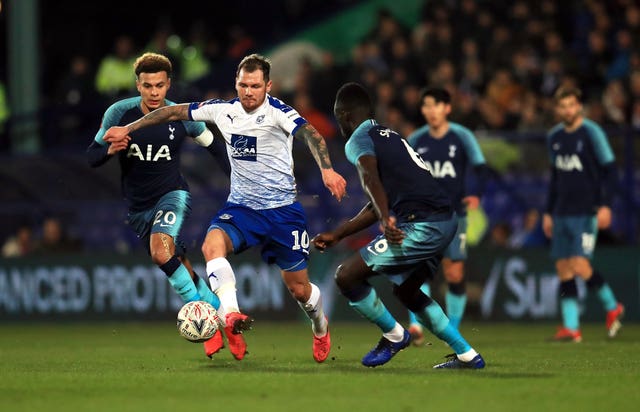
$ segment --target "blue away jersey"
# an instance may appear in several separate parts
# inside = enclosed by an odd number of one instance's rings
[[[142,128],[130,134],[131,140],[127,149],[118,153],[121,171],[122,191],[131,211],[141,211],[152,207],[165,194],[174,190],[189,190],[188,185],[180,171],[180,148],[186,136],[196,137],[205,131],[206,125],[201,122],[191,122],[176,121],[168,123]],[[111,126],[123,126],[142,117],[143,113],[140,107],[142,97],[138,96],[116,102],[108,108],[104,115],[100,129],[95,137],[95,142],[103,146],[108,145],[102,138]],[[171,105],[176,103],[166,101]]]
[[[345,152],[347,159],[356,166],[359,158],[364,155],[371,155],[376,157],[381,181],[387,194],[390,208],[400,221],[413,220],[428,220],[431,215],[451,212],[451,204],[448,196],[433,177],[420,157],[398,133],[386,127],[377,124],[374,120],[370,119],[362,123],[354,132],[345,145]]]
[[[603,130],[594,122],[585,118],[582,125],[573,132],[567,132],[561,123],[552,128],[547,137],[547,147],[549,151],[552,171],[549,192],[548,212],[558,215],[569,215],[594,214],[604,202],[604,193],[614,189],[605,187],[607,182],[602,173],[615,162],[613,153]]]
[[[429,133],[430,127],[426,125],[418,129],[408,136],[407,140],[412,148],[419,154],[433,175],[449,195],[458,215],[466,215],[466,209],[462,199],[467,195],[466,176],[470,168],[487,164],[473,133],[468,128],[453,122],[449,122],[449,130],[442,138],[433,138]]]

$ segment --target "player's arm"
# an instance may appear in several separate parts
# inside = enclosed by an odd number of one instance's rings
[[[373,209],[372,203],[369,202],[352,218],[348,221],[343,223],[331,231],[320,233],[312,239],[312,242],[317,249],[323,251],[328,248],[333,246],[343,239],[364,229],[370,226],[377,221],[377,217]]]
[[[597,212],[597,224],[599,229],[607,229],[611,224],[612,217],[611,210],[611,206],[618,187],[617,170],[614,162],[610,162],[600,167],[601,180],[600,201],[600,205]]]
[[[110,143],[104,140],[104,136],[109,125],[113,124],[114,114],[116,110],[112,105],[105,113],[102,120],[100,128],[88,148],[86,152],[88,162],[91,167],[99,167],[105,163],[115,154],[122,150],[125,150],[128,146],[130,138],[127,136],[119,141]]]
[[[379,177],[377,161],[376,157],[371,155],[364,155],[359,157],[356,165],[362,186],[371,201],[375,213],[381,225],[381,228],[389,242],[394,243],[401,243],[404,237],[404,233],[394,225],[396,221],[390,214],[387,195],[383,185]]]
[[[346,192],[346,181],[341,175],[334,171],[330,158],[326,142],[322,135],[310,124],[306,123],[299,128],[295,133],[294,137],[304,141],[309,148],[321,171],[324,184],[330,191],[333,196],[339,201],[343,198]]]
[[[189,116],[189,104],[187,103],[162,107],[154,110],[141,118],[122,127],[112,127],[108,129],[103,139],[108,142],[114,142],[122,140],[132,132],[145,127],[175,121],[191,120]]]

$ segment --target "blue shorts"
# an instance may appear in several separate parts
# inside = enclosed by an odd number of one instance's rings
[[[138,212],[129,212],[128,217],[129,224],[134,230],[145,246],[148,252],[150,248],[150,235],[153,233],[164,233],[170,236],[174,239],[174,243],[182,248],[182,253],[184,253],[184,246],[179,245],[178,239],[179,233],[184,222],[191,215],[191,196],[189,192],[182,190],[176,190],[167,193],[160,198],[153,208]]]
[[[457,230],[451,242],[446,249],[444,253],[444,257],[451,259],[453,261],[465,261],[467,258],[466,231],[467,231],[467,220],[466,216],[462,216],[464,217],[459,217],[458,222]]]
[[[208,231],[218,228],[224,231],[231,239],[235,255],[253,246],[262,245],[261,258],[268,264],[274,263],[284,271],[298,271],[306,268],[309,254],[310,239],[307,231],[306,216],[302,207],[297,201],[289,205],[271,209],[255,210],[242,205],[227,202],[224,206],[212,220]]]
[[[402,223],[398,227],[404,231],[406,236],[401,245],[389,244],[384,235],[380,235],[359,251],[367,266],[374,271],[386,275],[395,285],[400,285],[417,271],[422,271],[427,278],[431,278],[436,274],[444,252],[456,233],[458,219],[454,215],[451,219],[433,222]]]
[[[597,227],[597,218],[593,215],[559,216],[554,216],[551,243],[551,257],[555,259],[563,259],[572,257],[581,256],[591,259],[596,243],[598,230]]]

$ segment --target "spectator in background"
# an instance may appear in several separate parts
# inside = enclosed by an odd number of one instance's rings
[[[82,245],[79,239],[70,237],[60,218],[54,216],[50,216],[45,218],[42,224],[42,231],[41,236],[34,249],[34,253],[41,254],[72,253],[82,251]]]
[[[32,226],[27,223],[22,223],[18,228],[14,235],[8,238],[5,242],[2,248],[2,256],[6,258],[26,256],[33,252],[35,245]]]
[[[106,56],[100,61],[97,72],[95,82],[97,91],[108,100],[112,100],[124,97],[135,91],[135,78],[130,71],[135,60],[135,47],[133,39],[127,35],[120,35],[115,41],[113,53]]]
[[[531,208],[524,213],[520,227],[514,229],[508,239],[508,246],[513,249],[517,249],[529,247],[537,247],[546,245],[548,242],[542,229],[542,221],[540,213],[537,209]]]

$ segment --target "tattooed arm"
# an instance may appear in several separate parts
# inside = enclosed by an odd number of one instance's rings
[[[294,137],[299,139],[305,141],[317,163],[321,171],[324,184],[330,191],[333,196],[339,201],[344,197],[346,190],[346,181],[342,176],[333,170],[325,139],[312,125],[308,123],[299,128]]]
[[[130,133],[136,130],[153,125],[174,121],[189,120],[188,103],[166,106],[154,110],[141,118],[122,127],[116,126],[109,128],[102,139],[108,142],[117,142],[122,140]]]

